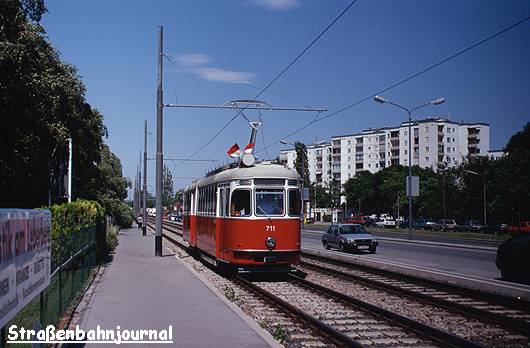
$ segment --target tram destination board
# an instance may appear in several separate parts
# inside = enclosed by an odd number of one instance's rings
[[[4,327],[14,316],[46,288],[50,284],[51,262],[51,211],[45,210],[0,209],[0,327]]]

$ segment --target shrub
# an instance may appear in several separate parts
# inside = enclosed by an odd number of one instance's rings
[[[105,212],[102,206],[95,201],[81,200],[76,201],[59,205],[54,205],[48,208],[52,214],[52,269],[54,269],[85,246],[96,238],[96,234],[104,233],[104,222]],[[98,248],[103,247],[98,244]]]
[[[133,216],[131,208],[125,203],[123,201],[120,205],[115,217],[115,221],[118,226],[122,228],[129,228],[132,226]]]
[[[106,239],[107,251],[111,252],[117,247],[119,242],[118,238],[119,230],[120,230],[118,226],[114,225],[112,225],[107,231]]]

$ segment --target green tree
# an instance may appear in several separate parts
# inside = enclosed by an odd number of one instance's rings
[[[162,205],[164,206],[168,206],[174,203],[174,197],[173,180],[171,171],[165,164],[163,167],[163,178],[162,183],[163,187],[162,194]]]
[[[305,144],[299,142],[295,142],[296,160],[295,158],[294,165],[296,170],[300,176],[304,178],[303,187],[310,187],[310,180],[308,167],[307,154],[307,150]]]
[[[34,207],[46,204],[48,200],[48,191],[57,192],[56,187],[52,184],[58,176],[64,174],[68,146],[67,139],[72,137],[74,146],[73,156],[74,166],[73,193],[75,198],[91,198],[97,194],[98,164],[101,160],[102,138],[107,135],[102,116],[85,101],[85,89],[74,67],[60,60],[59,55],[47,41],[45,31],[37,22],[46,11],[43,0],[1,0],[0,6],[0,113],[2,120],[0,135],[4,146],[0,154],[0,172],[2,176],[0,183],[0,207]]]
[[[316,207],[323,208],[327,208],[332,206],[332,196],[330,192],[324,187],[320,185],[312,183],[311,194],[312,192],[312,202],[315,206]]]

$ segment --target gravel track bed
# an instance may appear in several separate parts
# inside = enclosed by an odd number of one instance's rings
[[[388,321],[371,315],[360,309],[355,308],[321,293],[310,290],[293,282],[259,282],[255,284],[308,313],[341,332],[356,340],[363,345],[375,347],[437,347],[435,343],[426,338],[419,337],[416,333]]]
[[[520,310],[509,308],[497,303],[492,303],[484,300],[460,295],[420,284],[417,284],[386,276],[372,273],[350,267],[343,266],[332,263],[331,264],[310,258],[304,257],[303,261],[312,263],[326,267],[332,266],[332,268],[338,270],[362,277],[379,281],[404,288],[438,298],[461,304],[472,306],[477,308],[517,319],[523,320],[530,323],[530,313]]]
[[[528,337],[510,333],[499,327],[459,313],[450,312],[445,309],[418,301],[405,296],[399,296],[393,293],[373,288],[342,277],[311,269],[307,267],[299,267],[299,269],[308,274],[306,279],[313,282],[327,287],[407,317],[478,343],[491,347],[530,347]]]
[[[335,347],[335,345],[327,342],[327,339],[312,331],[313,330],[268,302],[263,300],[253,292],[248,290],[244,287],[216,273],[197,260],[189,255],[179,247],[164,239],[163,242],[166,247],[177,255],[182,261],[192,266],[194,270],[202,275],[207,281],[221,292],[227,299],[235,304],[256,321],[260,326],[266,330],[280,343],[286,347],[290,348],[305,347]],[[178,239],[179,235],[165,231],[173,238]]]

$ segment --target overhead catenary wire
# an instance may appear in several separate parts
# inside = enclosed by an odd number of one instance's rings
[[[268,89],[286,72],[318,41],[325,33],[331,29],[340,18],[344,16],[348,11],[358,0],[354,0],[337,16],[304,48],[301,52],[264,87],[262,88],[254,98],[255,99],[259,98],[264,92]],[[189,157],[190,159],[194,156],[199,153],[224,131],[237,117],[239,114],[243,117],[249,122],[245,115],[241,112],[246,108],[244,107],[233,117],[211,138]],[[174,164],[173,170],[178,166],[185,162],[184,161]],[[169,61],[169,56],[164,55]],[[264,143],[264,148],[268,147]]]
[[[515,28],[524,23],[530,20],[530,16],[529,16],[475,43],[445,58],[440,60],[429,66],[420,70],[397,82],[377,92],[365,97],[336,111],[328,114],[320,115],[302,127],[297,129],[268,146],[268,148],[279,144],[281,139],[285,139],[297,134],[307,128],[316,123],[335,116],[358,105],[370,100],[377,95],[382,94],[399,86],[449,61],[454,59],[463,54],[497,37],[510,30]],[[266,149],[264,149],[256,152],[263,152]]]

